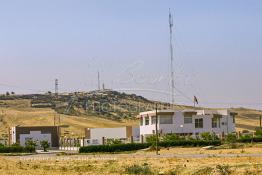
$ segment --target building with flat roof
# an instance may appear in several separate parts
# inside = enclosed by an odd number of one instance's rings
[[[178,111],[172,110],[158,110],[158,132],[161,134],[175,133],[181,135],[191,135],[196,136],[204,132],[208,132],[218,134],[216,135],[221,135],[233,132],[235,132],[235,117],[237,114],[228,110],[182,110]],[[156,124],[156,111],[148,111],[146,112],[142,112],[137,116],[140,120],[140,135],[145,136],[155,134]]]

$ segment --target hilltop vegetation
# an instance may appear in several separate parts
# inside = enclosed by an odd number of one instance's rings
[[[94,91],[82,93],[81,92],[55,95],[51,93],[43,94],[17,95],[12,94],[0,96],[0,131],[1,137],[7,137],[8,128],[17,125],[51,125],[55,124],[64,126],[63,129],[62,134],[66,134],[72,136],[84,136],[84,128],[93,127],[115,127],[129,125],[137,125],[138,123],[135,118],[140,111],[154,110],[156,102],[134,94],[128,94],[115,91],[105,90],[107,91]],[[262,112],[257,110],[241,108],[234,108],[233,110],[238,113],[236,120],[238,130],[253,130],[259,126],[259,115],[262,115]],[[192,107],[175,105],[171,106],[167,103],[157,102],[160,109],[192,109]]]
[[[104,91],[93,91],[85,93],[78,92],[66,94],[61,94],[57,95],[49,93],[45,94],[16,95],[1,96],[0,100],[29,100],[31,108],[50,108],[61,114],[81,116],[82,115],[93,116],[97,116],[113,120],[132,119],[141,111],[152,110],[155,108],[155,101],[151,101],[141,96],[138,96],[134,94],[128,94],[115,91],[106,90]],[[167,103],[159,102],[159,108],[168,109],[172,107]],[[184,109],[190,107],[183,106],[179,106],[175,105],[171,108],[178,109]],[[9,106],[2,101],[2,103],[0,103],[0,107],[7,107]]]

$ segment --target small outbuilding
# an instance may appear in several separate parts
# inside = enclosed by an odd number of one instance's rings
[[[50,143],[50,147],[53,148],[58,148],[59,146],[60,131],[60,127],[58,126],[14,126],[16,127],[12,127],[10,131],[11,138],[11,142],[12,144],[17,143],[22,146],[26,146],[25,145],[28,140],[32,140],[36,142],[38,146],[40,146],[40,142],[44,140],[48,141]]]

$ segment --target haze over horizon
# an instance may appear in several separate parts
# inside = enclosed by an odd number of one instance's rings
[[[97,90],[97,71],[100,72],[101,82],[105,83],[106,88],[142,95],[149,99],[165,101],[170,101],[170,63],[168,13],[169,7],[174,15],[174,63],[176,95],[174,103],[192,105],[193,95],[197,96],[201,106],[214,107],[246,107],[262,109],[262,83],[261,79],[262,71],[262,1],[256,0],[248,1],[240,0],[211,2],[206,0],[192,1],[122,1],[118,0],[98,1],[80,1],[59,0],[35,1],[31,0],[21,1],[0,1],[0,94],[10,90],[19,93],[36,93],[54,91],[54,79],[59,78],[59,90],[63,92]]]

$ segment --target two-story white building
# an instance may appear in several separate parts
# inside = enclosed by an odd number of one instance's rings
[[[161,134],[175,133],[181,135],[190,135],[195,136],[201,133],[206,132],[214,133],[218,135],[221,135],[233,132],[235,132],[235,117],[237,114],[228,110],[183,110],[179,111],[169,110],[160,110],[157,112],[158,116],[158,132]],[[138,118],[140,118],[140,135],[145,136],[155,134],[156,124],[156,111],[146,111],[148,112],[143,112],[138,115]]]

